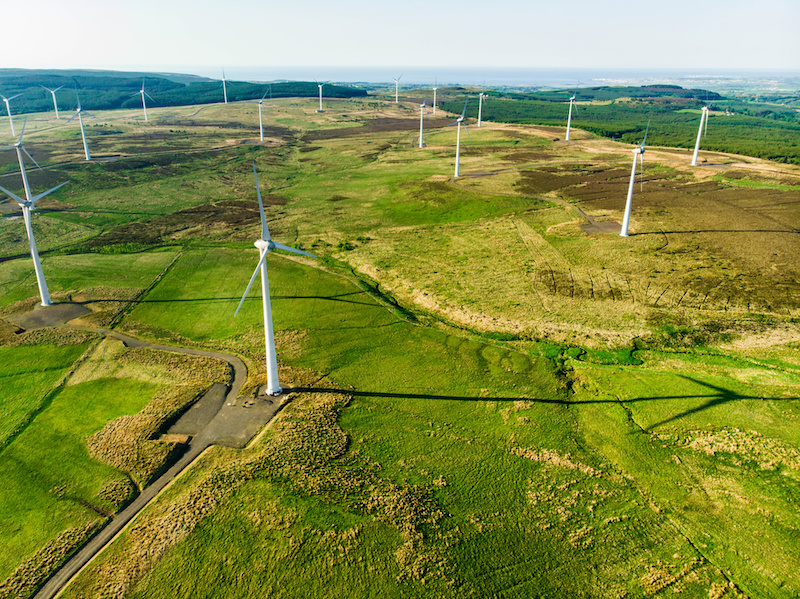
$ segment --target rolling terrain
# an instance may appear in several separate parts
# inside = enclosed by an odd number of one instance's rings
[[[114,329],[147,340],[239,355],[250,373],[240,397],[256,402],[265,372],[259,297],[250,297],[236,320],[232,317],[252,268],[259,219],[250,166],[256,161],[273,238],[321,256],[320,260],[271,255],[269,268],[282,383],[292,391],[278,416],[244,449],[211,447],[67,587],[63,597],[283,596],[420,597],[792,597],[800,593],[798,515],[800,456],[800,272],[800,168],[748,156],[700,150],[705,163],[691,168],[689,150],[665,146],[647,147],[643,182],[635,187],[630,239],[618,237],[630,169],[630,145],[573,129],[573,142],[562,142],[563,129],[545,125],[486,123],[462,141],[462,178],[451,178],[455,132],[444,118],[426,122],[426,149],[417,149],[418,109],[372,97],[333,100],[321,115],[314,100],[283,97],[267,102],[267,141],[258,143],[257,106],[245,103],[154,108],[147,124],[136,110],[96,111],[101,121],[87,131],[96,161],[83,163],[79,130],[55,124],[48,112],[29,116],[25,145],[45,169],[29,173],[35,190],[70,178],[70,184],[40,203],[33,223],[55,300],[77,302],[92,311],[76,324]],[[35,303],[36,287],[16,206],[0,202],[0,322],[4,423],[0,445],[0,487],[3,528],[0,597],[32,595],[31,571],[46,574],[146,485],[180,448],[162,433],[214,382],[228,382],[228,372],[216,362],[132,349],[89,332],[17,325]],[[0,186],[20,189],[11,152],[0,154]]]

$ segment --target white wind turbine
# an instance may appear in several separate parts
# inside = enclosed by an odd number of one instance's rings
[[[253,100],[249,100],[249,102],[258,104],[259,119],[260,131],[260,141],[264,141],[263,116],[262,115],[263,103],[266,96],[271,90],[271,88],[266,92],[265,92],[261,99],[257,101]]]
[[[10,110],[10,101],[18,97],[23,94],[20,93],[15,95],[8,98],[2,95],[0,97],[4,101],[9,119],[10,126],[12,134],[12,136],[16,136],[14,127],[13,120]]]
[[[53,90],[52,90],[42,85],[39,86],[51,93],[57,120],[60,120],[59,112],[57,102],[56,96],[56,92],[63,88],[65,86],[63,85]]]
[[[138,91],[131,95],[131,97],[138,95],[141,95],[142,103],[144,114],[145,121],[148,121],[148,117],[147,113],[145,96],[150,99],[154,101],[154,99],[145,91],[144,86],[145,81],[143,78],[142,88]]]
[[[568,119],[566,134],[566,141],[570,140],[571,121],[573,110],[573,105],[576,98],[576,92],[574,92],[572,96],[569,100],[570,103]]]
[[[420,121],[419,144],[419,148],[424,148],[423,139],[423,124],[424,116],[427,112],[426,108],[427,98],[427,93],[423,102],[419,107],[420,109]]]
[[[228,103],[226,84],[226,81],[224,69],[222,69],[222,84],[224,99],[224,103]]]
[[[697,166],[697,163],[701,137],[704,136],[707,131],[708,118],[709,114],[709,109],[707,105],[703,106],[701,114],[701,120],[699,128],[695,147],[691,164],[693,166]]]
[[[85,154],[85,158],[87,161],[91,160],[91,156],[88,147],[83,120],[83,113],[93,118],[98,119],[94,115],[82,109],[79,97],[76,89],[77,111],[67,122],[68,123],[78,117],[80,125],[83,143]]]
[[[478,118],[477,127],[479,128],[481,127],[482,117],[482,107],[483,101],[486,96],[485,92],[480,92],[479,97],[479,103]]]
[[[449,124],[448,126],[457,125],[457,141],[455,165],[455,177],[460,177],[460,150],[461,128],[463,124],[464,129],[471,138],[471,136],[464,122],[467,104],[467,100],[465,100],[464,108],[460,117],[454,122]]]
[[[320,113],[324,113],[322,100],[323,96],[323,86],[326,84],[317,82],[318,87],[319,91],[319,109],[315,112]]]
[[[272,241],[268,229],[255,166],[253,161],[253,167],[261,221],[261,237],[254,243],[260,252],[260,259],[234,315],[238,313],[258,274],[261,273],[262,297],[266,352],[267,380],[267,395],[279,395],[282,391],[279,383],[269,289],[266,261],[268,253],[273,249],[277,249],[312,257],[316,256],[276,242]]]
[[[640,162],[640,171],[643,185],[643,155],[645,151],[646,138],[649,130],[649,121],[648,123],[645,135],[643,140],[639,146],[632,150],[634,157],[626,203],[623,221],[621,229],[620,236],[629,237],[628,231],[631,209],[633,192],[635,183],[637,160]]]
[[[24,124],[18,140],[14,145],[4,147],[0,149],[15,149],[20,167],[25,195],[25,200],[1,186],[0,189],[17,202],[22,210],[33,263],[42,306],[48,306],[52,304],[43,271],[36,244],[32,228],[31,211],[35,209],[35,202],[70,182],[63,183],[43,193],[33,196],[29,184],[23,158],[23,152],[37,167],[41,168],[22,145],[22,141],[26,124]]]
[[[432,106],[433,110],[432,111],[435,116],[436,113],[437,101],[437,97],[438,83],[435,77],[435,83],[433,89],[433,102]]]
[[[399,101],[399,80],[402,78],[402,74],[396,78],[392,78],[395,82],[396,89],[395,98],[396,105]]]

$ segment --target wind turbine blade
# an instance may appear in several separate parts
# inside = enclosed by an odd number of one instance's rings
[[[258,180],[255,164],[253,160],[253,169],[259,206],[259,209],[262,227],[261,235],[261,239],[265,241],[271,240],[266,219],[261,195],[260,190],[260,186]]]
[[[39,170],[43,170],[41,167],[24,147],[21,147],[22,150],[28,157],[39,169]]]
[[[25,129],[27,122],[27,117],[26,117],[23,123],[23,125],[17,144],[21,144],[24,135]]]
[[[60,86],[54,90],[53,91],[54,93],[58,91],[64,87],[65,87],[65,84]]]
[[[251,278],[241,299],[234,316],[237,316],[239,311],[241,308],[260,270],[264,265],[268,252],[266,249],[263,253],[255,269]]]
[[[76,112],[73,116],[66,121],[66,123],[68,123],[75,119],[78,115],[80,113]]]
[[[471,135],[466,125],[467,124],[462,123],[463,126],[470,140],[471,140]]]
[[[462,119],[462,121],[465,116],[467,105],[468,100],[465,100],[464,108],[462,112],[461,119]]]
[[[269,90],[267,90],[263,95],[261,99],[262,103],[266,97],[269,92],[270,94],[271,89]]]
[[[145,95],[153,101],[155,101],[153,97],[148,94],[147,92],[143,92]]]
[[[141,91],[137,91],[130,95],[129,97],[133,97],[139,95],[141,95],[143,92],[143,90],[139,90]]]
[[[92,114],[86,111],[82,111],[83,114],[91,117],[97,119],[95,120],[100,120],[99,118]]]
[[[7,100],[9,101],[14,99],[22,95],[22,93],[18,93],[20,94],[17,94],[8,98]]]
[[[457,120],[453,122],[452,122],[445,126],[448,126],[446,127],[452,126],[457,124],[462,121]]]
[[[1,186],[0,185],[0,190],[16,201],[20,204],[24,204],[26,202],[22,198],[12,192]]]
[[[31,199],[31,203],[33,203],[55,191],[59,189],[71,181],[67,181],[47,191],[42,193],[35,196]]]
[[[646,132],[643,140],[641,144],[641,148],[644,149],[646,143],[646,139],[649,131],[650,120],[649,118],[648,123],[646,128]]]
[[[53,93],[57,90],[51,90],[43,85],[40,84],[40,88],[41,87],[51,93]]]
[[[318,256],[296,249],[286,245],[275,242],[273,242],[274,248],[286,251],[311,257],[318,258]]]

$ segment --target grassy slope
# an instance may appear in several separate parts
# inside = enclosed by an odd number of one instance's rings
[[[90,505],[107,510],[113,506],[96,495],[107,482],[120,476],[120,471],[89,458],[84,439],[102,428],[108,421],[123,415],[135,413],[147,404],[157,389],[155,385],[125,380],[101,379],[61,389],[30,425],[0,455],[0,524],[5,532],[2,539],[3,549],[0,553],[0,577],[5,578],[18,563],[68,528],[103,519]]]
[[[403,545],[394,528],[358,509],[360,491],[309,492],[265,474],[246,484],[163,559],[134,596],[167,597],[195,585],[203,593],[223,597],[245,597],[256,588],[269,588],[277,596],[324,595],[335,589],[354,597],[390,593],[400,596],[585,596],[612,596],[625,590],[636,594],[659,589],[671,576],[691,596],[703,596],[712,584],[723,585],[724,575],[701,559],[692,544],[711,539],[713,559],[715,546],[729,546],[736,532],[726,526],[704,527],[705,519],[672,519],[660,506],[682,498],[664,492],[672,480],[654,476],[667,454],[656,440],[630,429],[626,408],[613,398],[610,404],[579,403],[576,407],[492,397],[557,400],[563,397],[547,362],[491,345],[400,322],[353,286],[337,278],[276,256],[269,262],[277,329],[303,330],[302,338],[279,348],[282,358],[297,366],[313,366],[341,386],[362,392],[345,408],[339,422],[350,440],[350,453],[379,466],[381,480],[428,489],[446,518],[426,532],[426,549],[432,557],[416,579],[393,554]],[[225,332],[235,300],[219,302],[218,261],[209,254],[187,254],[157,289],[167,301],[159,303],[160,323],[173,323],[172,331],[182,336],[206,338],[209,327]],[[643,369],[615,369],[613,380],[597,384],[602,389],[618,384],[634,398],[640,384],[651,393],[682,395],[681,377],[653,386],[660,374]],[[231,280],[245,281],[250,266],[222,253]],[[258,353],[258,336],[231,334],[239,346]],[[686,401],[675,401],[649,417],[662,418],[686,407]],[[741,560],[731,559],[720,565],[740,572],[742,581],[751,582]],[[145,303],[131,317],[153,319],[156,313]],[[219,464],[259,453],[260,445],[238,457],[226,452]],[[251,304],[240,317],[258,319],[258,312]],[[785,568],[774,574],[791,583],[793,574]],[[595,390],[578,401],[607,397]],[[73,593],[92,583],[91,575]],[[553,572],[571,572],[569,577],[553,576]],[[334,462],[327,469],[349,468]],[[186,488],[179,483],[170,497]],[[650,455],[640,461],[642,446]],[[758,567],[776,567],[771,560]],[[753,590],[765,587],[761,578]]]
[[[87,345],[76,345],[63,347],[42,345],[35,346],[0,347],[0,387],[2,387],[2,401],[0,409],[0,448],[5,447],[10,437],[40,404],[56,383],[72,365],[85,349]]]

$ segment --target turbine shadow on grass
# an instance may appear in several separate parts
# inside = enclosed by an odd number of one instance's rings
[[[731,230],[716,229],[718,230],[696,230],[674,231],[653,231],[637,233],[638,236],[655,235],[669,235],[690,234],[713,233],[775,233],[800,234],[800,230],[796,229],[779,230],[771,229]]]
[[[641,397],[624,400],[614,399],[595,399],[575,401],[569,400],[526,397],[483,397],[436,394],[404,393],[373,391],[362,391],[315,387],[298,387],[290,389],[291,392],[320,393],[345,393],[358,397],[369,397],[395,399],[422,399],[460,401],[525,401],[535,403],[571,406],[577,406],[585,404],[618,404],[622,405],[663,400],[674,400],[700,398],[710,398],[707,402],[702,405],[689,409],[644,428],[645,432],[651,432],[656,428],[717,406],[736,401],[749,400],[772,401],[783,401],[800,400],[798,397],[766,397],[743,395],[727,389],[686,376],[680,377],[708,388],[717,393],[705,395],[682,395],[655,397]]]
[[[272,295],[271,300],[282,299],[301,299],[324,300],[370,306],[376,306],[377,304],[370,302],[361,302],[343,298],[348,296],[364,294],[366,292],[353,292],[327,296],[294,296]],[[240,301],[241,297],[236,296],[232,297],[198,298],[168,299],[144,299],[140,303],[171,303],[194,302],[206,302],[210,303],[219,302]],[[261,302],[259,295],[245,299],[245,304],[252,302]],[[96,303],[119,301],[112,299],[96,300]]]

